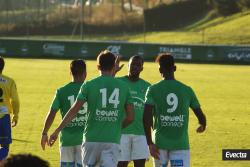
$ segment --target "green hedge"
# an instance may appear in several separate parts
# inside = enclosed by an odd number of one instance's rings
[[[231,15],[235,13],[237,13],[243,10],[248,9],[250,8],[250,0],[208,0],[208,4],[213,8],[216,9],[216,10],[219,15],[226,16]]]
[[[217,10],[217,13],[221,15],[226,16],[236,13],[240,11],[240,8],[237,3],[238,0],[212,0],[211,2],[211,0],[208,2],[212,3],[213,7]]]
[[[144,13],[146,26],[146,30],[151,31],[166,30],[170,30],[182,27],[197,19],[197,20],[201,17],[210,9],[208,4],[206,0],[191,0],[187,1],[183,1],[171,4],[170,5],[162,4],[154,8],[145,10]]]
[[[238,3],[240,7],[244,9],[245,8],[250,8],[250,0],[239,0]]]

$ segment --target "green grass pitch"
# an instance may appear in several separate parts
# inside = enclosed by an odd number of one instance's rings
[[[249,161],[241,162],[243,161],[222,161],[222,149],[228,148],[249,149],[250,145],[249,138],[250,120],[250,66],[230,65],[184,64],[177,63],[177,67],[176,78],[191,86],[195,91],[199,99],[207,118],[208,127],[204,134],[198,134],[195,132],[198,122],[193,113],[190,111],[190,118],[189,131],[191,151],[191,167],[216,167],[220,166],[227,167],[246,167],[250,165]],[[18,89],[21,103],[20,118],[17,127],[13,128],[13,143],[11,146],[10,154],[23,153],[30,153],[35,154],[49,161],[52,167],[59,167],[59,148],[57,143],[51,148],[47,147],[45,151],[42,151],[40,145],[40,138],[44,120],[55,92],[56,88],[65,84],[70,81],[69,65],[70,60],[23,59],[22,59],[6,58],[6,66],[3,74],[8,75],[15,79]],[[161,79],[156,63],[146,62],[142,74],[142,78],[154,84]],[[97,70],[95,61],[87,61],[87,80],[95,77],[99,74]],[[123,62],[126,64],[124,68],[119,72],[118,77],[127,73],[127,62]],[[52,129],[58,124],[60,119],[59,113]],[[147,167],[152,167],[152,159],[147,163]]]

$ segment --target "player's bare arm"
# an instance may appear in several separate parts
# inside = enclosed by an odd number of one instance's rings
[[[200,108],[195,108],[197,109],[192,109],[198,119],[200,125],[197,129],[197,131],[196,129],[197,133],[201,133],[205,131],[206,127],[206,117],[202,111],[202,109]]]
[[[134,115],[133,106],[132,104],[126,104],[126,108],[125,113],[126,111],[126,116],[124,120],[123,119],[122,128],[128,127],[127,126],[132,123],[134,119]]]
[[[81,108],[85,102],[86,101],[77,100],[67,113],[56,130],[51,134],[48,142],[49,146],[53,146],[53,145],[55,142],[57,138],[60,131],[74,118],[75,118],[78,112]]]
[[[12,106],[15,106],[12,108],[14,108],[13,112],[13,116],[11,120],[11,126],[14,127],[17,125],[18,121],[19,107],[20,103],[19,105],[19,101],[14,101],[16,102],[12,102]]]
[[[152,115],[153,106],[148,104],[145,104],[144,111],[143,119],[144,129],[148,145],[153,144],[152,139],[151,132],[151,128],[153,124],[153,113]]]
[[[115,76],[117,72],[118,72],[123,68],[124,64],[121,64],[120,66],[120,60],[122,58],[118,55],[116,55],[115,68],[113,76]]]
[[[153,143],[151,133],[151,128],[153,125],[153,113],[152,113],[154,106],[147,104],[145,104],[144,111],[143,119],[144,129],[147,141],[149,147],[150,153],[154,158],[159,159],[159,155],[160,155],[159,151],[155,144]]]
[[[14,127],[17,125],[18,121],[18,113],[15,111],[13,111],[13,116],[11,120],[11,126]],[[18,103],[18,105],[19,105],[19,104]]]
[[[12,85],[11,92],[11,104],[13,107],[13,116],[11,120],[11,124],[13,128],[14,127],[16,126],[18,122],[18,118],[20,105],[19,99],[16,86],[15,81]]]
[[[49,129],[50,129],[51,126],[55,118],[57,112],[51,109],[48,114],[45,121],[44,127],[42,132],[41,141],[41,146],[44,151],[45,149],[46,144],[48,144],[48,134],[47,134]]]

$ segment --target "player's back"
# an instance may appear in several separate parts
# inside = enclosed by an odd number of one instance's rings
[[[86,121],[87,103],[85,103],[83,107],[78,112],[76,117],[69,123],[67,125],[62,131],[60,137],[60,144],[63,146],[69,146],[80,145],[82,142],[82,136]],[[71,82],[57,90],[55,99],[54,100],[52,105],[52,109],[57,110],[61,109],[60,110],[60,111],[62,118],[63,118],[74,103],[75,101],[81,86],[84,83],[80,82]]]
[[[188,135],[189,107],[194,106],[199,106],[197,99],[192,89],[184,84],[178,81],[174,80],[163,80],[158,83],[151,86],[147,92],[153,100],[155,105],[155,109],[154,114],[156,121],[155,127],[156,131],[156,144],[160,147],[166,147],[163,149],[185,149],[189,148]]]
[[[80,88],[83,83],[81,82],[71,82],[62,87],[57,90],[58,99],[60,103],[60,108],[62,115],[63,118],[64,116],[74,103],[79,92]]]
[[[18,100],[15,98],[19,98],[17,96],[16,90],[16,86],[14,80],[9,77],[8,77],[4,75],[0,74],[0,117],[2,113],[3,114],[8,114],[12,112],[13,110],[12,105],[11,107],[11,98],[13,98],[12,100]]]
[[[83,85],[79,94],[78,98],[84,100],[88,102],[88,117],[84,133],[85,141],[90,142],[102,142],[119,143],[120,139],[121,131],[121,125],[124,114],[124,108],[129,96],[128,88],[125,83],[111,76],[101,76],[87,82]]]
[[[174,80],[162,80],[162,81],[156,84],[152,85],[151,90],[152,88],[153,95],[157,106],[161,109],[168,108],[167,111],[167,113],[172,113],[177,111],[180,112],[186,112],[188,109],[190,105],[190,101],[192,100],[192,88],[186,85],[181,82]]]

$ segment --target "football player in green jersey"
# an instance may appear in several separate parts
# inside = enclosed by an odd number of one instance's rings
[[[175,79],[174,73],[176,69],[173,56],[169,53],[159,55],[156,59],[160,66],[159,70],[163,78],[161,81],[149,87],[146,94],[145,103],[145,108],[143,121],[146,135],[151,155],[155,158],[154,163],[155,167],[166,167],[170,161],[171,166],[190,167],[190,156],[189,147],[188,130],[189,112],[189,108],[191,108],[195,114],[199,121],[200,126],[196,129],[198,133],[204,132],[206,128],[206,120],[205,116],[202,111],[200,105],[196,96],[192,88]],[[154,143],[152,140],[151,133],[151,129],[152,125],[155,133],[154,138]],[[153,124],[153,117],[154,119],[154,127]]]
[[[134,115],[132,101],[130,94],[129,89],[125,83],[113,77],[117,68],[118,57],[108,51],[102,51],[97,58],[98,68],[100,72],[100,76],[89,81],[83,84],[80,90],[76,101],[53,134],[50,137],[49,144],[53,145],[60,131],[73,119],[80,108],[86,101],[88,104],[87,119],[84,130],[82,150],[83,167],[94,167],[98,166],[105,167],[117,167],[118,159],[120,152],[119,146],[122,127],[126,127],[133,121]]]
[[[86,65],[84,60],[79,59],[71,61],[70,67],[72,78],[72,82],[69,83],[62,87],[57,90],[53,101],[47,116],[44,126],[41,139],[41,146],[44,151],[45,145],[48,144],[48,137],[47,133],[51,126],[58,110],[60,110],[61,117],[63,118],[74,103],[75,101],[81,86],[83,84],[86,77]],[[81,149],[83,130],[86,122],[86,118],[87,106],[85,105],[81,106],[79,111],[77,114],[76,118],[71,121],[66,127],[62,129],[60,136],[60,167],[82,167]]]
[[[143,70],[143,66],[144,62],[143,58],[139,56],[134,56],[129,59],[128,70],[128,75],[123,77],[118,78],[127,84],[130,90],[130,93],[132,97],[133,101],[135,117],[133,123],[126,128],[122,129],[122,134],[120,146],[121,148],[121,156],[119,159],[118,167],[127,167],[129,162],[133,161],[135,167],[144,167],[146,159],[149,157],[149,152],[144,131],[143,123],[144,101],[146,91],[150,84],[146,81],[140,78],[140,74]]]

